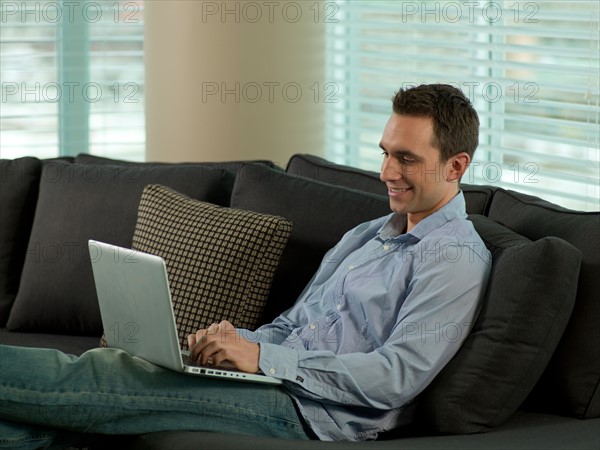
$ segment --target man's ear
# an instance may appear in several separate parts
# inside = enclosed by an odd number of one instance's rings
[[[470,163],[471,159],[469,155],[465,151],[453,156],[447,161],[446,180],[448,182],[459,182],[462,177],[466,171]]]

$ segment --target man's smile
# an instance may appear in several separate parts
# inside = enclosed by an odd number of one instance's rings
[[[388,186],[388,192],[389,196],[396,197],[402,196],[404,194],[412,190],[414,188],[410,187],[402,188]]]

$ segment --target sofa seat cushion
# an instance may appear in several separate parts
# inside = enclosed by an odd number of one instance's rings
[[[249,211],[222,207],[195,200],[159,185],[149,185],[144,189],[139,208],[132,248],[162,257],[165,261],[172,295],[173,306],[181,347],[187,349],[187,335],[226,319],[239,328],[255,329],[262,315],[276,268],[292,228],[291,222],[283,218]]]
[[[6,328],[15,331],[30,331],[97,336],[101,336],[102,328],[87,244],[89,238],[129,248],[132,242],[138,207],[143,189],[147,184],[159,183],[177,190],[196,199],[212,202],[221,197],[223,189],[231,189],[234,177],[228,171],[209,169],[202,165],[177,166],[135,165],[128,166],[72,164],[55,161],[43,164],[37,206],[18,292]]]
[[[544,236],[556,236],[565,240],[581,251],[582,259],[578,283],[577,298],[572,316],[554,356],[528,403],[531,408],[584,418],[600,417],[600,240],[600,212],[583,212],[568,210],[538,198],[508,190],[499,190],[495,195],[488,215],[495,221],[533,240],[539,239]]]
[[[577,249],[559,238],[549,237],[533,242],[483,216],[470,216],[477,231],[492,254],[492,270],[487,291],[480,312],[466,341],[455,356],[420,396],[417,412],[417,421],[438,432],[449,434],[462,434],[486,431],[501,424],[520,407],[542,374],[560,339],[571,314],[575,299],[581,256]],[[457,338],[451,332],[444,339]]]
[[[285,217],[293,222],[293,227],[289,242],[285,250],[274,280],[266,310],[262,322],[270,322],[278,315],[293,304],[316,271],[324,254],[340,240],[344,233],[359,224],[391,213],[387,197],[315,181],[311,179],[286,173],[260,165],[253,164],[244,166],[239,172],[234,186],[231,203],[232,207]]]
[[[213,432],[187,432],[175,431],[150,433],[142,435],[134,442],[130,443],[131,448],[138,450],[160,450],[164,449],[195,450],[199,448],[198,442],[202,442],[202,447],[221,450],[279,450],[283,448],[291,448],[297,450],[471,450],[492,449],[496,450],[517,449],[570,450],[586,450],[599,448],[600,437],[597,431],[600,426],[600,419],[583,421],[554,415],[518,412],[501,426],[487,433],[472,435],[446,436],[415,436],[386,440],[355,442],[293,441],[276,438],[265,438]],[[113,446],[117,446],[122,440],[115,437]]]
[[[80,336],[56,334],[52,333],[19,332],[11,331],[5,328],[0,328],[0,344],[25,347],[46,348],[57,349],[67,354],[80,355],[84,352],[98,346],[98,336]],[[2,360],[0,353],[0,361]]]

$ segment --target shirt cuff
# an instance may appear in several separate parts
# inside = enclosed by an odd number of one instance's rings
[[[264,374],[283,380],[296,381],[298,362],[298,354],[296,350],[279,345],[267,343],[260,343],[259,367]]]
[[[244,339],[254,343],[258,343],[260,340],[260,335],[257,333],[253,331],[247,329],[241,328],[236,328],[235,330],[238,335]]]

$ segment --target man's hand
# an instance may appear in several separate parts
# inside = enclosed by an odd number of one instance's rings
[[[194,361],[198,360],[202,364],[207,364],[211,360],[214,365],[218,366],[227,361],[232,364],[239,370],[246,372],[255,373],[259,370],[258,364],[259,360],[259,344],[250,342],[238,335],[234,327],[229,321],[223,321],[218,324],[213,324],[207,329],[202,329],[188,336],[188,344],[190,351],[190,358]]]

